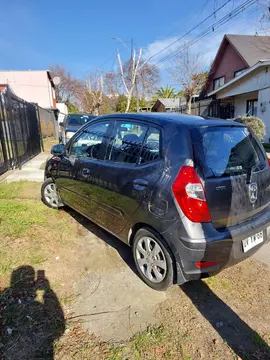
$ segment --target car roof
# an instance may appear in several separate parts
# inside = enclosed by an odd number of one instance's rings
[[[156,113],[122,113],[106,115],[99,117],[99,121],[103,118],[128,119],[148,121],[157,125],[163,126],[169,123],[167,122],[174,123],[183,124],[188,127],[205,126],[245,126],[235,122],[231,120],[225,120],[216,118],[206,117],[191,115],[175,113],[170,113],[166,112],[162,113],[158,112]]]
[[[86,113],[70,113],[66,115],[69,116],[74,116],[72,115],[81,116],[86,116],[95,117],[97,116],[92,114]]]

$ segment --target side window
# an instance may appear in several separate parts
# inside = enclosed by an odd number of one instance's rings
[[[106,145],[107,143],[109,126],[110,122],[105,120],[104,122],[100,122],[90,125],[82,131],[72,144],[70,148],[70,155],[78,157],[84,157],[94,159],[104,159],[106,150]]]
[[[136,164],[139,162],[143,142],[148,128],[147,126],[134,123],[127,121],[117,121],[116,126],[112,140],[110,144],[109,157],[110,160],[117,163]]]
[[[156,160],[160,158],[161,158],[160,148],[161,142],[160,130],[159,129],[150,127],[147,132],[143,147],[141,154],[139,163],[141,164]]]

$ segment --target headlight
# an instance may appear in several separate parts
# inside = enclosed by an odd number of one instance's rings
[[[73,132],[66,132],[66,139],[70,139],[75,133]]]

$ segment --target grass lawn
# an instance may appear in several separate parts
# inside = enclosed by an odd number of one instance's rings
[[[117,343],[105,343],[84,330],[73,309],[76,297],[72,284],[85,276],[87,271],[83,265],[83,259],[88,243],[84,236],[85,229],[72,217],[69,211],[48,209],[40,200],[40,184],[24,181],[8,184],[0,183],[0,232],[1,236],[0,257],[0,358],[15,359],[31,359],[34,353],[37,359],[52,359],[52,351],[56,360],[108,359],[112,360],[129,359],[159,359],[184,360],[215,359],[219,360],[248,359],[267,360],[269,353],[267,349],[270,343],[270,315],[268,310],[270,306],[269,293],[270,286],[269,271],[253,261],[246,262],[228,270],[217,276],[205,280],[192,287],[175,287],[168,292],[166,301],[161,305],[156,314],[158,323],[135,335],[131,340]]]
[[[47,138],[43,138],[44,152],[50,152],[53,145],[55,145],[59,143],[59,141],[53,137],[49,137]]]

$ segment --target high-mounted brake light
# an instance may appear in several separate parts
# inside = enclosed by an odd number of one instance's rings
[[[211,218],[208,206],[206,199],[204,190],[203,185],[194,167],[188,166],[183,166],[180,170],[172,186],[172,190],[177,202],[181,208],[186,217],[193,222],[210,222]]]

